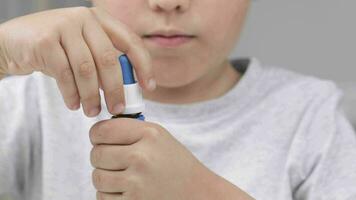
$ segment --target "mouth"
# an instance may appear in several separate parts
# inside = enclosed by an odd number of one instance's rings
[[[170,30],[172,31],[159,31],[155,32],[145,35],[143,35],[143,39],[149,43],[160,47],[172,48],[177,47],[190,42],[196,37],[195,35],[191,35],[183,33],[179,31],[174,31]]]

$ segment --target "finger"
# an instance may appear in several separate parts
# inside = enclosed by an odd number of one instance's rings
[[[98,7],[90,8],[94,14],[113,43],[116,48],[128,55],[132,63],[138,78],[140,85],[144,88],[150,90],[154,90],[156,86],[153,73],[151,59],[149,53],[146,49],[140,37],[130,30],[126,25],[115,19],[111,16],[104,10]]]
[[[99,24],[94,20],[88,20],[85,24],[83,30],[83,34],[86,41],[91,51],[95,61],[99,78],[103,90],[106,103],[107,107],[111,114],[116,115],[120,113],[124,110],[124,102],[125,104],[124,94],[122,74],[120,68],[118,60],[118,56],[123,53],[116,50],[112,44],[110,40]]]
[[[109,193],[97,192],[97,200],[127,200],[127,197],[122,193]]]
[[[80,98],[85,114],[89,117],[93,117],[99,114],[101,108],[100,103],[99,85],[97,76],[95,63],[89,48],[82,37],[80,28],[67,28],[62,35],[62,44],[64,48],[68,58],[73,71]]]
[[[132,181],[131,181],[127,171],[110,171],[99,169],[95,169],[92,174],[92,178],[93,184],[96,189],[101,192],[110,193],[115,193],[124,192],[128,191],[128,190],[132,184]]]
[[[102,144],[130,145],[135,143],[142,139],[143,135],[143,132],[148,131],[152,131],[150,127],[143,124],[149,124],[135,119],[129,119],[119,118],[117,119],[112,119],[98,122],[93,126],[91,127],[89,135],[90,135],[90,139],[93,145]]]
[[[91,164],[96,168],[107,170],[126,170],[129,166],[128,159],[128,155],[130,155],[129,146],[109,145],[95,145],[92,149],[90,155]]]
[[[80,105],[80,99],[75,81],[73,72],[69,63],[68,59],[62,46],[58,43],[59,44],[53,46],[49,53],[48,50],[42,49],[42,53],[47,70],[53,75],[56,80],[59,89],[63,97],[65,103],[69,109],[74,110],[79,109]]]

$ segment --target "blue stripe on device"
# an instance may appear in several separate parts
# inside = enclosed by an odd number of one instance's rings
[[[122,69],[123,81],[125,85],[132,84],[136,83],[134,77],[132,65],[127,56],[127,55],[124,54],[119,57],[119,61]]]
[[[136,119],[143,121],[145,121],[145,119],[144,115],[140,114],[138,118]]]

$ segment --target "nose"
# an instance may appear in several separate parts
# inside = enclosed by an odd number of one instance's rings
[[[179,12],[183,12],[187,10],[189,8],[191,0],[149,0],[149,5],[152,10],[162,12],[172,12],[176,11]]]

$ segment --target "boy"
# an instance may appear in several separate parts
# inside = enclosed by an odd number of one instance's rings
[[[249,0],[207,0],[203,1],[181,0],[96,0],[93,8],[68,8],[37,13],[12,20],[0,26],[1,69],[4,74],[29,74],[35,71],[42,72],[23,77],[10,77],[0,81],[0,128],[1,132],[0,177],[0,194],[2,198],[29,199],[95,199],[95,191],[97,199],[191,200],[210,199],[352,199],[356,199],[356,143],[355,134],[338,105],[341,95],[333,83],[271,67],[262,67],[256,58],[229,62],[227,58],[239,35],[249,4]],[[147,107],[145,113],[148,123],[130,119],[107,120],[111,115],[121,113],[124,108],[121,73],[116,58],[123,53],[127,53],[135,67],[139,83],[142,87]],[[64,105],[73,110],[81,108],[89,118],[85,118],[81,111],[69,112]],[[104,91],[102,96],[99,92],[100,87]]]

